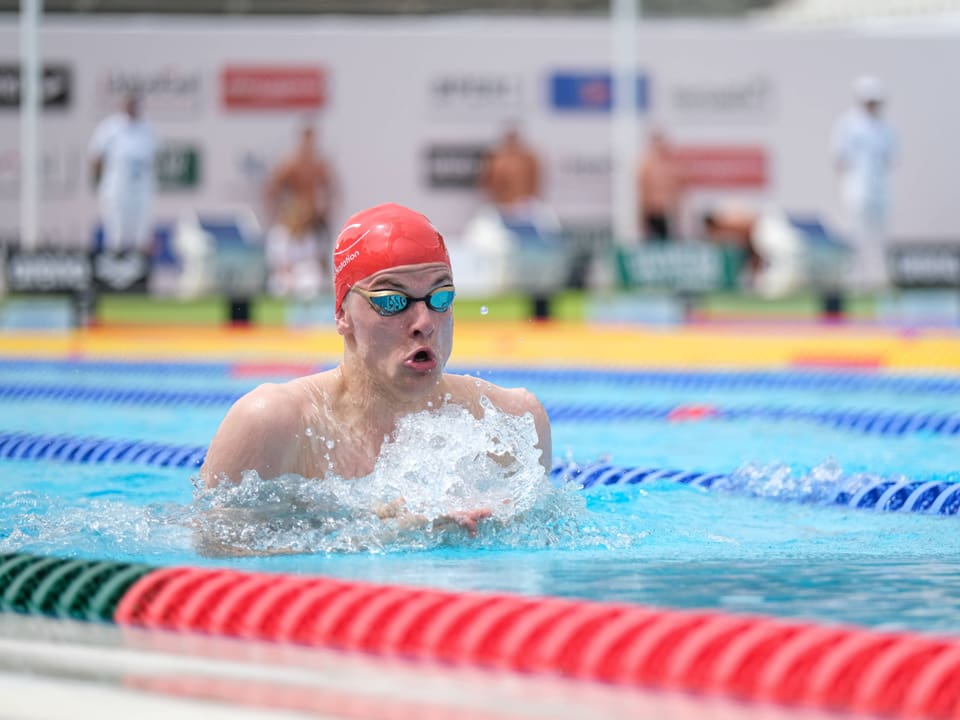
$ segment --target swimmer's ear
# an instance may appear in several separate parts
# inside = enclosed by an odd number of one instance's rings
[[[335,313],[335,324],[338,333],[342,336],[352,331],[352,322],[349,316],[346,312],[342,303],[341,306]]]

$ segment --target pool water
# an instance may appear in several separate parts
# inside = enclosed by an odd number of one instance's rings
[[[134,463],[102,464],[1,460],[6,491],[0,502],[0,550],[171,564],[217,565],[466,590],[489,590],[643,603],[663,607],[706,608],[933,632],[954,632],[960,617],[960,575],[955,562],[960,546],[956,517],[858,510],[819,502],[823,490],[873,477],[955,480],[957,438],[949,423],[959,390],[951,380],[857,376],[832,384],[829,376],[764,375],[739,383],[737,374],[670,376],[593,373],[509,372],[480,369],[477,374],[507,384],[520,379],[551,409],[555,457],[567,461],[730,473],[722,488],[708,490],[668,481],[580,489],[530,482],[531,509],[519,522],[485,526],[476,539],[461,533],[374,542],[352,553],[307,543],[305,553],[278,557],[210,558],[195,552],[192,527],[198,511],[191,470]],[[258,379],[230,377],[226,369],[213,366],[115,367],[77,362],[0,366],[0,387],[46,388],[20,397],[8,394],[0,405],[0,430],[206,446],[233,397],[254,385]],[[929,414],[947,420],[910,432],[830,425],[795,412],[777,420],[769,409]],[[670,420],[670,408],[719,408],[720,414],[682,414]],[[317,484],[296,480],[290,492],[309,495]],[[114,396],[70,392],[79,388],[114,390]],[[763,409],[763,417],[737,416],[744,409]],[[187,389],[197,394],[191,399],[168,394]],[[283,532],[311,532],[294,523]]]

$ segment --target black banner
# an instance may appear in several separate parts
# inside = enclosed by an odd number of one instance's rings
[[[150,268],[149,256],[142,252],[129,250],[116,252],[110,251],[101,251],[92,256],[93,276],[95,287],[101,291],[116,293],[145,293],[147,288],[147,281]]]
[[[427,149],[425,155],[427,185],[432,188],[443,189],[470,189],[477,188],[479,179],[488,150],[487,146],[477,145],[454,145],[433,145]]]
[[[887,255],[889,274],[894,285],[903,288],[960,288],[960,241],[951,243],[947,242],[931,243],[905,243],[891,246]]]
[[[72,71],[69,65],[63,64],[51,64],[43,66],[41,90],[42,104],[44,108],[65,108],[70,105],[72,96]],[[16,63],[5,63],[0,65],[0,108],[19,108],[21,100],[21,66]]]
[[[144,253],[136,251],[111,252],[105,251],[92,254],[85,251],[57,249],[42,249],[30,251],[9,249],[6,265],[6,276],[8,291],[16,293],[55,294],[70,293],[84,293],[92,288],[106,292],[123,292],[146,293],[150,264],[149,257]]]
[[[77,293],[87,291],[92,285],[92,268],[89,254],[83,251],[49,250],[24,251],[13,248],[8,254],[6,266],[7,287],[9,292],[18,293]]]

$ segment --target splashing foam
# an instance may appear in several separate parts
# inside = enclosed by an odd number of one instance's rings
[[[450,404],[401,418],[393,435],[385,443],[371,475],[349,480],[333,475],[318,480],[291,475],[264,481],[255,472],[245,473],[240,484],[196,489],[194,507],[203,552],[245,551],[259,553],[336,552],[382,552],[464,544],[474,548],[533,547],[585,545],[580,522],[585,513],[585,501],[574,484],[552,485],[540,464],[533,416],[514,416],[501,412],[483,397],[484,416],[477,418],[460,405]],[[481,520],[476,537],[450,519],[461,513],[486,510],[490,516]]]
[[[729,476],[714,483],[710,489],[754,496],[819,504],[833,503],[838,496],[852,496],[867,486],[882,480],[897,481],[910,479],[902,475],[883,477],[869,473],[845,473],[839,463],[832,457],[807,471],[795,471],[788,464],[780,463],[767,465],[750,463],[740,468]]]

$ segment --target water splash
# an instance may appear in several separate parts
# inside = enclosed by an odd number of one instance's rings
[[[608,542],[599,531],[584,533],[586,505],[575,484],[552,485],[539,461],[536,431],[532,415],[514,416],[499,411],[487,398],[481,398],[484,414],[478,418],[461,406],[450,403],[402,418],[383,448],[370,476],[348,480],[331,474],[321,480],[291,475],[264,481],[254,472],[245,473],[240,484],[196,489],[192,514],[203,553],[251,552],[269,554],[366,551],[375,553],[465,544],[475,548],[579,546]],[[474,534],[458,520],[476,511],[484,512]]]
[[[906,476],[881,476],[873,473],[859,472],[845,473],[841,465],[834,458],[829,458],[808,470],[796,469],[785,463],[764,464],[752,463],[744,465],[728,476],[713,483],[710,489],[759,497],[819,504],[833,503],[838,497],[853,496],[861,490],[882,480],[896,481],[907,480]]]
[[[10,493],[0,501],[0,517],[16,517],[16,523],[0,534],[0,552],[33,552],[68,557],[80,557],[148,560],[152,557],[181,557],[192,548],[190,529],[184,525],[185,508],[182,504],[170,503],[135,506],[118,499],[103,499],[93,496],[80,500],[75,505],[64,506],[61,498],[47,493],[25,490]]]

